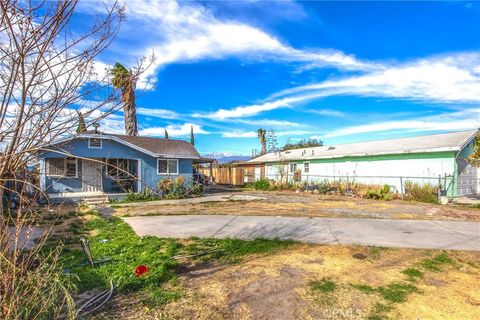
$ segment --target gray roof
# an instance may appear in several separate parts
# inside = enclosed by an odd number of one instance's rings
[[[97,133],[92,131],[88,131],[77,136],[86,138],[93,137],[100,137],[104,139],[111,139],[115,141],[126,145],[145,153],[158,157],[164,157],[196,159],[201,157],[193,145],[188,142],[183,140],[167,139],[151,137],[131,136],[116,134],[110,134],[101,132]]]
[[[475,137],[477,130],[463,131],[403,138],[362,142],[327,146],[298,149],[266,154],[248,161],[252,163],[273,162],[295,160],[304,160],[319,159],[338,158],[350,156],[364,156],[394,154],[422,153],[431,152],[459,151]]]

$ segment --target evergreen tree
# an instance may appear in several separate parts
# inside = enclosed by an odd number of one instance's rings
[[[77,134],[79,134],[86,131],[86,127],[85,120],[83,114],[79,111],[77,109],[78,118],[78,122],[77,131],[76,129]]]
[[[194,144],[194,138],[193,125],[191,125],[191,131],[190,142],[193,146]]]

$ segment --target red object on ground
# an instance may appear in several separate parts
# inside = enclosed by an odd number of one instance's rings
[[[149,270],[147,266],[144,265],[140,265],[136,267],[135,271],[135,275],[138,277],[148,272]]]

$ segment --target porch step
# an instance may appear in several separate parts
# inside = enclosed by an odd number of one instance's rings
[[[93,196],[85,197],[83,200],[84,203],[89,206],[99,206],[109,202],[109,200],[108,196],[104,195],[95,195],[97,196]]]

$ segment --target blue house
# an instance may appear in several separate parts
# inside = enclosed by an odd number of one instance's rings
[[[184,140],[164,139],[148,137],[130,136],[89,131],[44,147],[38,155],[40,166],[40,183],[42,190],[46,191],[50,199],[61,199],[80,200],[93,195],[108,195],[114,197],[131,191],[140,192],[146,189],[156,190],[158,182],[165,178],[171,178],[184,177],[186,182],[193,181],[193,161],[201,161],[200,156],[194,146]]]

